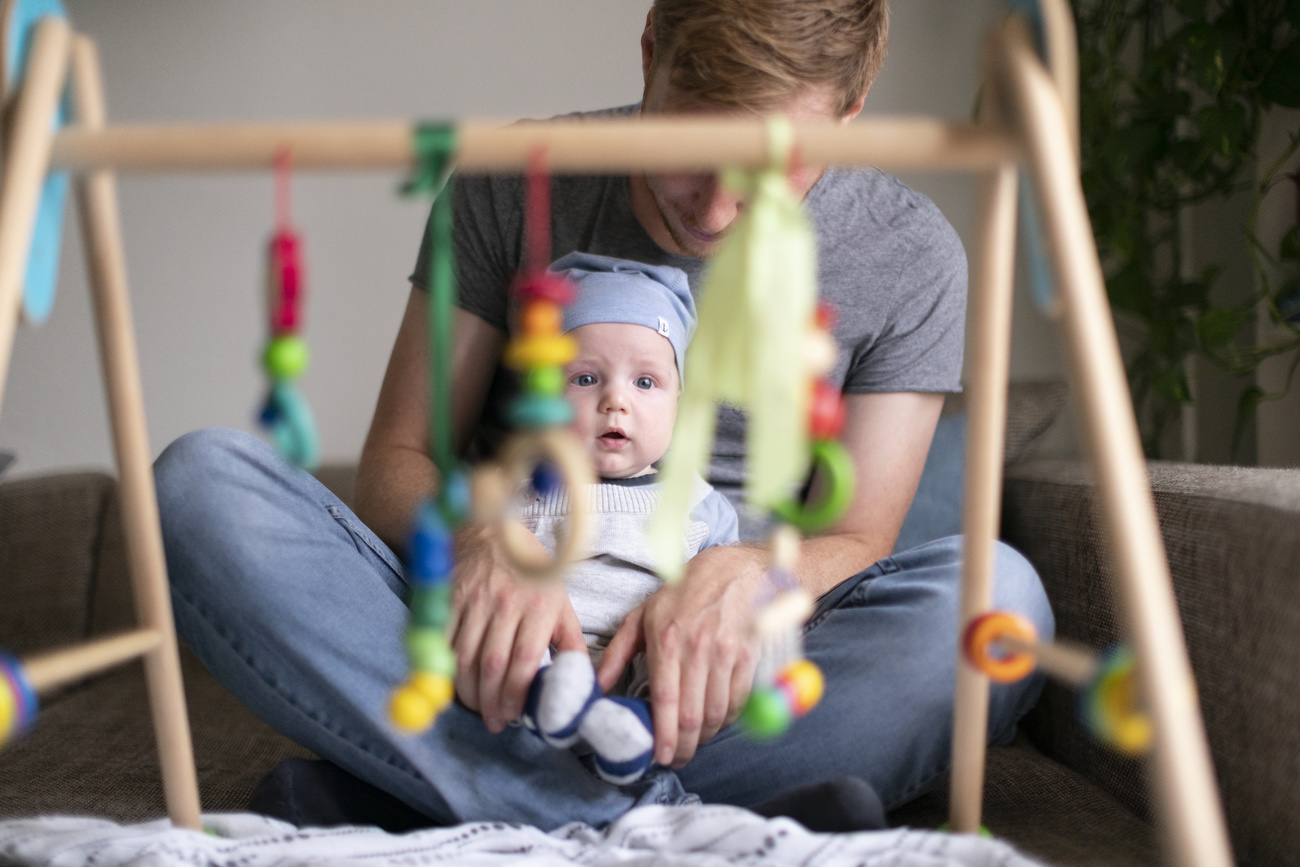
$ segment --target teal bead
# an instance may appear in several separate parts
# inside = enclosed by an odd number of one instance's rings
[[[442,490],[438,500],[443,516],[447,522],[453,526],[459,525],[468,517],[471,506],[471,491],[467,473],[462,469],[456,469],[448,474],[442,485]]]
[[[444,628],[450,616],[452,589],[450,583],[429,587],[416,587],[412,593],[410,607],[412,622],[419,627]]]
[[[292,333],[275,337],[267,345],[263,358],[264,367],[271,377],[278,380],[292,380],[298,378],[307,368],[310,358],[310,354],[304,339]]]
[[[418,627],[408,631],[406,641],[411,667],[416,670],[442,675],[449,678],[454,677],[456,669],[455,655],[442,629]]]
[[[783,690],[771,688],[760,688],[751,693],[740,718],[741,724],[752,737],[761,740],[773,739],[785,733],[789,726],[793,715],[788,698]]]
[[[561,397],[527,394],[515,398],[510,404],[508,411],[509,420],[512,425],[519,428],[536,428],[569,424],[573,418],[573,410],[568,401]]]
[[[560,366],[548,365],[530,369],[523,377],[523,382],[525,390],[533,394],[545,396],[556,397],[563,395],[566,384],[563,370]]]

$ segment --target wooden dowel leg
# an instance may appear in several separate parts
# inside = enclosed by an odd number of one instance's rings
[[[1023,36],[1008,30],[1001,33],[1001,88],[1015,109],[1027,150],[1056,271],[1071,383],[1082,418],[1081,432],[1096,470],[1104,524],[1113,549],[1123,618],[1134,645],[1140,685],[1155,726],[1156,803],[1174,863],[1190,865],[1227,865],[1232,857],[1175,601],[1116,335],[1080,183],[1078,167],[1059,98]]]
[[[32,656],[23,660],[23,666],[33,689],[39,694],[100,672],[145,654],[158,646],[160,639],[154,630],[144,629],[80,644],[73,647]]]
[[[21,303],[21,292],[31,246],[41,189],[49,163],[53,136],[53,120],[66,75],[70,35],[66,22],[48,16],[37,27],[9,135],[5,147],[3,183],[0,187],[0,405],[2,401]]]
[[[114,178],[111,172],[100,170],[81,175],[76,186],[95,306],[96,320],[118,467],[125,533],[135,601],[140,623],[159,634],[159,646],[144,657],[145,669],[169,816],[175,825],[199,828],[200,810],[190,731],[188,723],[144,416],[142,391],[131,315]],[[103,128],[105,111],[97,59],[92,41],[77,36],[72,50],[78,124],[90,129]]]
[[[1011,323],[1017,181],[1017,166],[1007,162],[983,179],[977,219],[981,230],[972,290],[973,312],[971,335],[973,365],[967,390],[968,423],[963,522],[963,572],[958,632],[959,640],[969,620],[989,609],[992,602],[994,548],[998,533]],[[952,781],[950,791],[950,826],[956,832],[973,833],[979,830],[984,773],[989,703],[989,680],[966,661],[959,646],[954,704]]]

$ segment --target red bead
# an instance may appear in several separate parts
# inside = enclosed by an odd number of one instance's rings
[[[274,334],[281,335],[295,331],[299,325],[303,288],[300,240],[292,230],[281,230],[272,239],[270,253],[270,283],[271,329]]]
[[[558,275],[543,272],[541,273],[521,274],[516,283],[515,291],[520,302],[525,303],[532,301],[547,301],[561,305],[571,304],[576,296],[576,288],[568,279]]]
[[[815,312],[815,322],[818,328],[828,332],[832,330],[837,320],[837,315],[834,307],[826,302],[819,302]]]
[[[838,438],[845,424],[846,407],[840,390],[827,380],[819,379],[813,385],[809,415],[809,435],[814,440],[832,440]]]

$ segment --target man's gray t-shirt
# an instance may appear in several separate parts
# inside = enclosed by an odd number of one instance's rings
[[[817,238],[820,299],[835,307],[839,358],[830,378],[848,393],[907,392],[951,392],[960,390],[967,280],[965,253],[957,235],[933,203],[898,180],[875,170],[831,167],[810,191],[805,205]],[[523,262],[524,204],[522,178],[516,175],[459,176],[455,188],[454,214],[460,307],[507,333],[511,326],[508,291]],[[698,296],[706,260],[668,253],[657,246],[633,214],[627,176],[558,176],[552,179],[552,260],[576,251],[680,268],[688,275],[692,293]],[[740,412],[723,406],[719,412],[717,433],[708,479],[742,514],[741,537],[748,540],[757,527],[743,519],[744,419]],[[499,366],[470,457],[491,455],[505,430],[504,404],[516,391],[515,377]],[[427,288],[427,235],[411,282]],[[567,118],[629,115],[635,106]]]

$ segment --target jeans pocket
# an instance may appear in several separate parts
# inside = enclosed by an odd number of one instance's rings
[[[358,545],[358,551],[363,546],[375,556],[398,580],[402,587],[406,586],[406,579],[403,566],[397,555],[349,510],[336,504],[326,502],[322,504],[333,518],[344,528]]]

